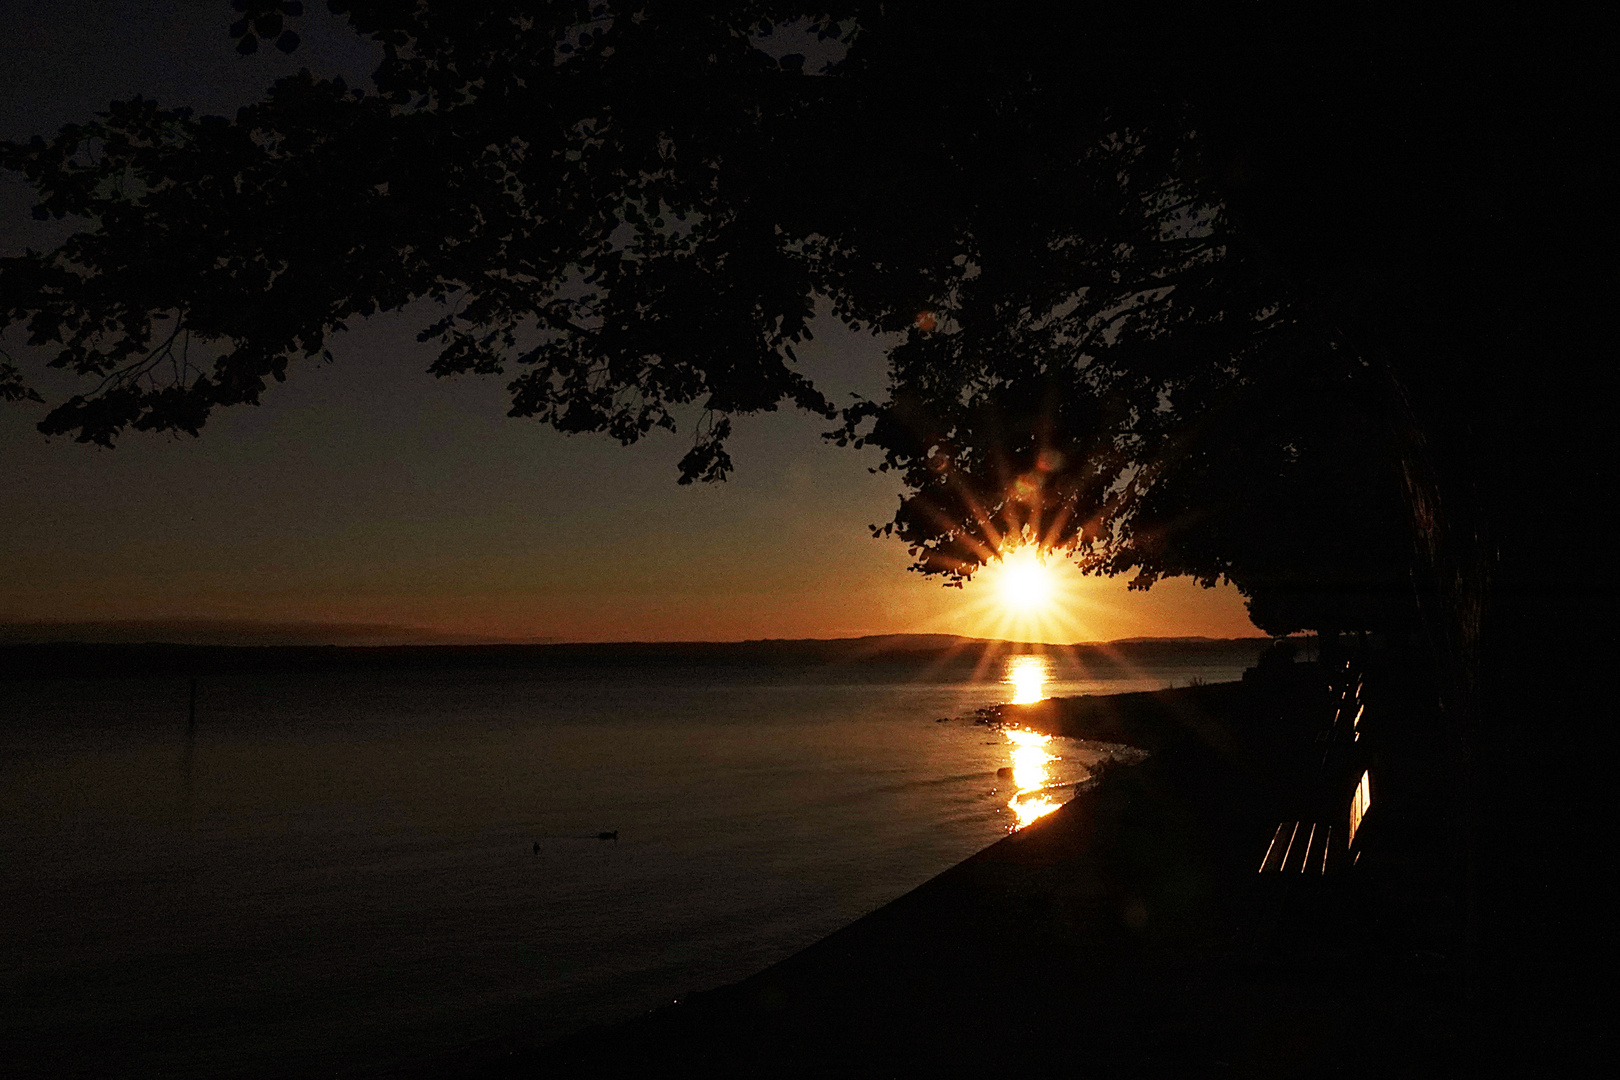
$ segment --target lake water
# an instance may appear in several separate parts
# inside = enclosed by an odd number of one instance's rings
[[[897,662],[843,665],[742,662],[691,666],[596,663],[537,670],[260,674],[204,678],[196,734],[188,739],[184,679],[29,680],[0,688],[0,1054],[8,1075],[325,1075],[424,1057],[476,1039],[523,1033],[538,1039],[637,1014],[690,992],[747,976],[898,896],[1004,835],[1020,819],[1011,800],[1059,802],[1107,748],[1054,741],[1038,750],[970,720],[973,710],[1027,692],[1028,673]],[[1045,694],[1105,693],[1239,677],[1244,659],[1200,657],[1099,671],[1049,670]]]

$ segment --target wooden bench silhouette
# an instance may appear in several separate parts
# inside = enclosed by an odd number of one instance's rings
[[[1277,825],[1259,865],[1258,872],[1318,876],[1336,874],[1354,865],[1361,855],[1355,843],[1371,803],[1370,774],[1363,768],[1344,817],[1340,816],[1336,807],[1327,811],[1328,820],[1284,820]],[[1365,674],[1348,663],[1327,686],[1334,699],[1332,713],[1313,740],[1322,749],[1319,775],[1314,783],[1322,798],[1312,797],[1312,801],[1327,800],[1330,805],[1338,799],[1333,790],[1345,781],[1343,769],[1357,761],[1356,744],[1360,742],[1366,705],[1362,698]]]

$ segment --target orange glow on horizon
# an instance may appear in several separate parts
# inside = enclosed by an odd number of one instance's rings
[[[1061,643],[1102,639],[1099,605],[1091,597],[1098,584],[1087,579],[1065,553],[1044,551],[1032,543],[1010,547],[979,570],[963,586],[962,616],[976,626],[975,635],[1004,640]]]
[[[1064,551],[1047,554],[1054,593],[1039,613],[1009,610],[995,588],[995,561],[955,588],[944,588],[939,577],[905,572],[912,559],[902,545],[839,533],[828,537],[826,557],[795,564],[786,548],[748,559],[707,558],[679,566],[668,553],[644,552],[645,565],[613,545],[600,558],[572,550],[568,559],[493,565],[487,581],[450,577],[425,593],[405,579],[377,593],[313,599],[298,594],[299,585],[272,574],[199,587],[183,605],[109,584],[102,593],[62,591],[50,610],[19,607],[5,613],[15,623],[87,624],[72,636],[106,633],[105,640],[175,641],[202,644],[334,644],[339,645],[703,641],[848,638],[888,634],[948,634],[974,638],[1064,644],[1159,636],[1257,637],[1235,587],[1204,590],[1187,578],[1162,581],[1149,591],[1128,591],[1125,579],[1083,575]]]

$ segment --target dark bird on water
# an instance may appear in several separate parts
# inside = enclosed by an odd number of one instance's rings
[[[611,832],[607,831],[600,832],[597,837],[600,840],[612,840],[617,841],[618,837],[618,831],[616,830]]]
[[[540,853],[540,846],[537,840],[533,844],[533,852],[536,856]]]

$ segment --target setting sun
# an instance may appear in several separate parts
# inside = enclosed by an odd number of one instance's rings
[[[1010,538],[999,554],[992,554],[967,584],[962,611],[972,623],[968,633],[1014,641],[1061,642],[1094,639],[1099,636],[1093,620],[1102,610],[1092,595],[1095,589],[1066,551],[1043,548],[1037,541]]]
[[[1010,613],[1030,615],[1039,613],[1051,605],[1056,592],[1054,576],[1045,560],[1033,546],[1024,546],[1003,556],[987,570],[994,580],[1000,602]]]

